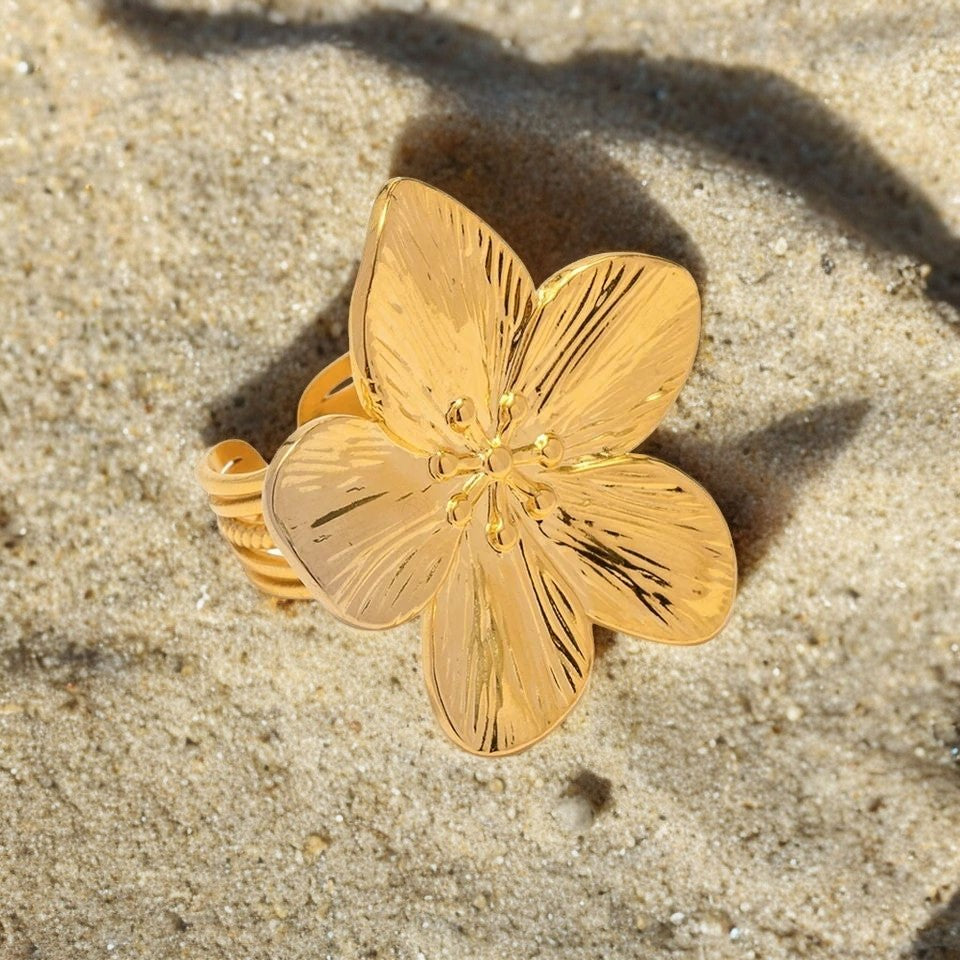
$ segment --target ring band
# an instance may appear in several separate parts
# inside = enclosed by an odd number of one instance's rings
[[[197,468],[197,479],[207,495],[221,535],[230,545],[250,581],[263,593],[276,598],[290,600],[311,599],[310,593],[274,543],[264,523],[262,494],[267,464],[259,452],[246,441],[231,439],[216,444],[204,456]],[[339,414],[366,417],[352,383],[349,354],[344,354],[320,371],[305,388],[298,405],[297,426],[321,416]]]

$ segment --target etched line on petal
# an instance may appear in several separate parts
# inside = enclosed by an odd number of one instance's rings
[[[335,509],[316,519],[311,523],[311,527],[315,529],[323,526],[339,518],[356,509],[385,496],[385,491],[363,497]]]
[[[537,384],[537,391],[541,398],[541,405],[548,403],[559,382],[589,356],[591,348],[602,335],[609,315],[647,272],[644,267],[634,271],[621,289],[613,297],[612,292],[622,280],[627,268],[621,262],[613,274],[616,261],[611,261],[603,274],[593,279],[576,305],[563,311],[560,318],[565,324],[575,324],[562,365],[548,367]]]
[[[553,475],[562,508],[541,523],[541,531],[557,545],[569,573],[583,583],[584,602],[591,616],[604,626],[661,642],[685,644],[703,642],[716,634],[728,616],[736,587],[736,560],[728,529],[717,506],[702,487],[665,463],[640,455],[625,455],[617,458],[582,461]]]

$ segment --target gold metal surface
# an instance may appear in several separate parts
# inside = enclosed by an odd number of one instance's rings
[[[261,498],[267,465],[262,456],[246,441],[232,439],[217,444],[204,455],[197,469],[197,479],[207,494],[220,531],[240,561],[248,577],[262,592],[280,599],[310,599],[312,595],[297,572],[276,546],[264,523]],[[360,417],[365,415],[351,382],[350,357],[344,355],[319,372],[302,393],[297,413],[297,423],[301,424],[320,416],[332,414],[347,414]]]
[[[336,415],[322,417],[305,424],[282,446],[268,471],[264,493],[265,521],[274,541],[312,592],[334,614],[357,627],[382,628],[396,625],[416,615],[438,590],[452,562],[460,531],[447,521],[446,506],[456,487],[452,481],[435,481],[429,474],[426,457],[415,458],[388,438],[378,424],[364,418]]]
[[[699,344],[699,296],[687,271],[665,260],[628,252],[591,256],[560,271],[537,288],[515,254],[486,224],[452,198],[416,180],[398,179],[389,182],[377,199],[351,305],[350,354],[319,374],[301,399],[297,429],[267,468],[249,447],[218,445],[199,472],[225,534],[256,584],[269,591],[305,589],[337,617],[362,628],[389,628],[423,612],[423,660],[427,689],[440,725],[453,741],[477,755],[504,755],[529,747],[561,722],[586,688],[593,659],[592,623],[661,642],[687,645],[708,640],[726,623],[736,588],[736,560],[727,524],[705,490],[672,466],[631,451],[658,425],[688,376]]]

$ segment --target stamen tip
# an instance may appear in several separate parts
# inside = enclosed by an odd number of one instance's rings
[[[439,480],[447,479],[454,476],[458,473],[459,465],[459,460],[453,453],[441,451],[430,456],[428,463],[428,469],[430,474],[434,479]]]
[[[469,523],[472,515],[472,505],[467,496],[461,493],[456,495],[449,500],[447,504],[446,513],[447,520],[455,526],[464,527]]]
[[[499,553],[504,553],[516,546],[520,535],[514,526],[500,521],[487,524],[487,538],[491,547]]]
[[[539,488],[533,495],[525,501],[524,508],[527,514],[534,519],[544,519],[558,507],[558,497],[552,488],[544,486]]]
[[[536,446],[538,450],[540,462],[547,467],[553,467],[558,465],[563,458],[564,448],[562,443],[559,438],[551,434],[543,434],[536,439]]]
[[[456,399],[450,404],[446,416],[447,421],[451,428],[461,433],[466,431],[476,420],[476,408],[473,400],[466,397]]]

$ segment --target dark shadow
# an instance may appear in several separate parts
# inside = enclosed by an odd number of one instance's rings
[[[800,87],[765,69],[724,66],[693,59],[644,57],[643,53],[591,52],[554,63],[538,64],[503,46],[498,37],[434,14],[377,11],[339,22],[307,21],[278,23],[260,14],[242,12],[211,14],[195,11],[163,11],[142,0],[103,0],[103,12],[151,46],[173,54],[195,56],[269,47],[330,43],[354,49],[419,77],[437,89],[454,93],[471,113],[499,123],[510,109],[550,126],[552,116],[561,114],[589,131],[683,143],[776,182],[783,189],[801,194],[810,206],[876,246],[932,267],[926,290],[935,299],[960,307],[960,241],[950,231],[930,201],[849,125]]]
[[[704,442],[693,434],[681,435],[658,431],[643,445],[642,452],[664,459],[703,483],[717,502],[730,525],[736,548],[741,582],[745,580],[755,568],[776,536],[789,521],[796,493],[805,480],[822,470],[855,436],[868,409],[867,401],[858,400],[818,406],[810,410],[793,414],[729,443]]]
[[[707,276],[701,256],[685,230],[656,202],[624,168],[600,150],[583,141],[572,144],[512,126],[509,121],[486,122],[481,115],[431,116],[410,123],[404,130],[394,153],[391,174],[417,177],[451,194],[489,223],[510,244],[538,283],[563,266],[590,254],[616,250],[639,250],[679,262],[689,270],[702,288]]]
[[[917,960],[960,960],[960,891],[958,891],[944,908],[935,915],[918,933],[914,940],[912,956]]]
[[[538,281],[574,260],[598,251],[638,249],[685,264],[702,286],[706,278],[702,260],[687,234],[614,160],[583,143],[574,148],[532,134],[498,137],[504,126],[488,127],[480,117],[440,115],[413,120],[403,131],[392,158],[391,175],[416,176],[450,193],[489,222],[510,243]],[[294,427],[292,419],[301,392],[316,371],[347,349],[346,335],[334,342],[322,334],[333,325],[345,331],[353,277],[293,342],[255,377],[214,402],[204,437],[209,444],[228,436],[244,437],[269,458]]]
[[[17,645],[3,652],[0,662],[3,673],[12,676],[36,674],[47,676],[51,681],[62,682],[76,681],[100,672],[118,669],[124,665],[118,655],[102,648],[78,645],[75,641],[60,641],[48,648],[41,643],[42,634],[40,638],[21,639]]]
[[[616,645],[617,636],[616,632],[608,628],[595,623],[593,627],[594,647],[595,662],[599,663],[611,653]]]
[[[595,817],[608,810],[612,807],[612,781],[584,768],[577,776],[570,781],[564,793],[565,796],[576,796],[583,797],[588,803]]]
[[[258,373],[238,387],[214,400],[202,435],[206,443],[211,445],[229,437],[244,438],[269,460],[283,441],[294,431],[297,406],[303,390],[318,371],[345,352],[348,348],[346,331],[339,338],[332,338],[325,332],[331,329],[346,330],[350,295],[353,287],[353,276],[297,335],[293,341]]]

